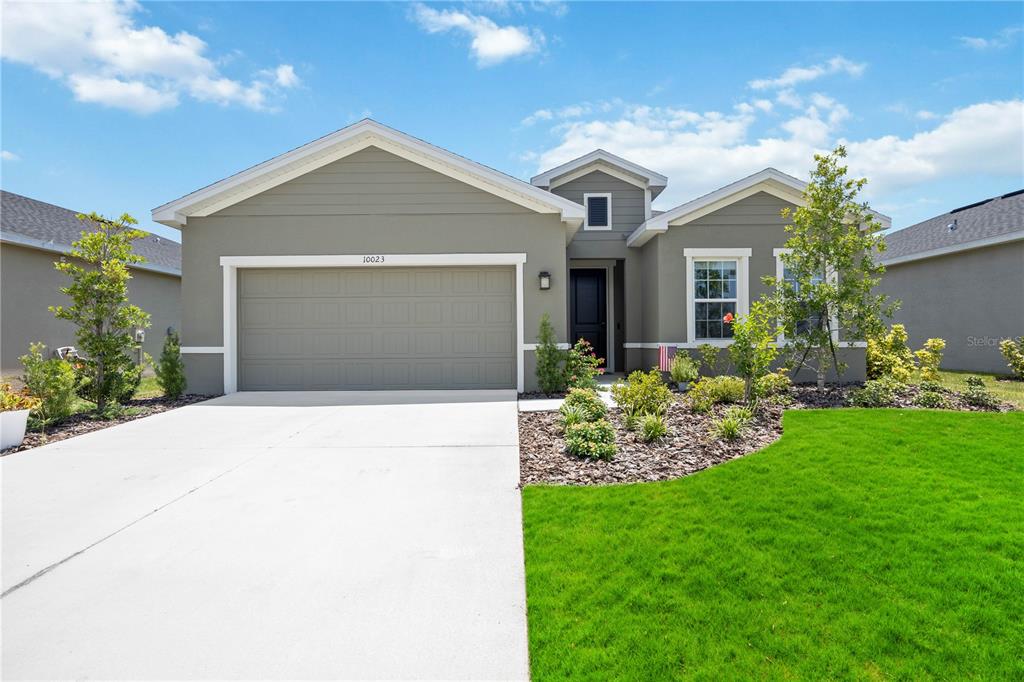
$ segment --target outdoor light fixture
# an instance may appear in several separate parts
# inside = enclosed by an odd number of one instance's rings
[[[545,271],[541,271],[539,274],[539,286],[540,290],[549,290],[551,286],[551,277],[549,272]]]

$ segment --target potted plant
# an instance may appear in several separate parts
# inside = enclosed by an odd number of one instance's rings
[[[0,384],[0,450],[20,446],[24,438],[29,413],[40,404],[40,400],[28,394],[26,390],[15,392],[8,383]]]
[[[696,362],[692,359],[688,353],[682,352],[677,352],[672,361],[669,372],[672,382],[675,383],[680,392],[684,392],[688,391],[691,383],[697,379],[699,375],[699,368]]]

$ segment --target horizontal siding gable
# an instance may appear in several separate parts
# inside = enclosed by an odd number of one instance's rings
[[[516,214],[531,213],[528,209],[377,148],[369,147],[219,211],[216,216],[372,215],[463,214]]]
[[[585,193],[612,193],[612,230],[601,233],[579,231],[574,239],[622,240],[622,233],[630,233],[645,220],[645,200],[644,191],[633,185],[600,171],[594,171],[586,175],[554,188],[553,193],[582,205]]]

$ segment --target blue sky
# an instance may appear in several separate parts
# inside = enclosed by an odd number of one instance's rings
[[[481,2],[450,4],[382,3],[193,3],[3,5],[2,185],[9,190],[75,209],[134,214],[145,228],[174,238],[177,232],[151,223],[149,209],[367,116],[522,178],[600,146],[669,176],[671,182],[655,208],[668,208],[770,165],[805,178],[813,152],[846,141],[852,170],[869,178],[869,199],[901,227],[969,202],[1024,187],[1024,3],[791,3],[639,3]]]

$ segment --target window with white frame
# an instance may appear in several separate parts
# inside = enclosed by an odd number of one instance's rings
[[[774,254],[776,258],[776,281],[789,283],[795,294],[799,294],[799,284],[781,257],[785,254],[791,253],[792,249],[775,249]],[[799,321],[797,325],[797,333],[802,335],[807,329],[821,325],[821,316],[816,314],[809,314],[807,318]],[[824,274],[812,276],[811,280],[812,284],[818,284],[825,280]],[[833,316],[832,325],[832,334],[838,338],[837,320]],[[784,339],[784,335],[780,335],[780,340]],[[834,272],[831,279],[835,280]]]
[[[739,263],[738,259],[718,260],[694,259],[693,266],[694,327],[696,339],[701,340],[732,338],[732,325],[727,322],[738,314],[738,285]]]
[[[612,230],[612,198],[611,193],[584,193],[584,203],[586,211],[586,218],[584,226],[585,230]]]

